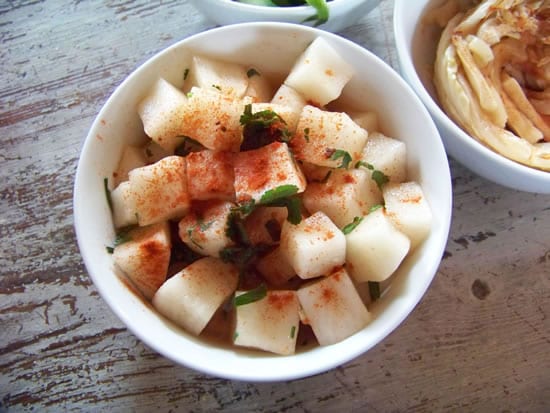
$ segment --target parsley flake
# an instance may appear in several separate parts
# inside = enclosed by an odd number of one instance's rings
[[[353,221],[342,228],[342,232],[346,235],[353,231],[362,221],[363,219],[363,217],[354,217]]]
[[[343,169],[348,169],[350,164],[352,160],[352,158],[349,152],[339,149],[328,149],[327,154],[330,160],[336,161],[341,159],[341,164],[337,167]]]
[[[298,192],[298,187],[295,185],[289,184],[287,185],[283,185],[267,191],[263,194],[260,200],[260,204],[268,204],[278,199],[288,197],[294,195]]]
[[[257,287],[242,294],[235,296],[234,301],[234,306],[239,306],[249,304],[260,300],[267,296],[267,286],[263,283]]]

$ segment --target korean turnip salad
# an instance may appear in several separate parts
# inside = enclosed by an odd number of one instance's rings
[[[148,140],[144,145],[124,147],[116,172],[104,180],[107,200],[111,209],[117,238],[106,248],[133,288],[163,316],[190,334],[206,338],[217,337],[232,345],[284,355],[294,354],[305,341],[323,346],[342,341],[365,327],[373,319],[369,308],[391,284],[391,277],[409,253],[419,246],[430,232],[433,217],[421,186],[407,176],[407,149],[405,143],[382,132],[376,112],[359,107],[341,107],[339,98],[355,70],[321,36],[311,42],[277,84],[257,68],[208,56],[194,54],[187,67],[182,67],[183,87],[177,87],[160,77],[136,107]]]

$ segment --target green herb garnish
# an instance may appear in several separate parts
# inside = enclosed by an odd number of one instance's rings
[[[238,2],[262,6],[275,7],[288,7],[305,5],[309,5],[316,10],[316,14],[312,15],[302,22],[315,21],[314,26],[317,26],[328,21],[329,15],[329,11],[327,3],[328,0],[233,0]]]
[[[108,254],[113,254],[114,250],[114,248],[109,246],[106,246],[106,250]]]
[[[304,20],[304,22],[312,21],[316,22],[314,24],[315,27],[320,25],[328,21],[329,17],[329,11],[328,6],[325,0],[305,0],[309,5],[316,9],[316,14],[311,16]]]
[[[342,228],[342,232],[346,235],[353,231],[362,221],[363,219],[363,217],[354,217],[353,221]]]
[[[223,90],[221,88],[221,86],[214,84],[213,83],[212,87],[219,90],[219,91]]]
[[[368,281],[369,293],[373,301],[378,299],[378,297],[379,299],[381,294],[380,287],[380,282]]]
[[[369,210],[369,213],[371,213],[379,209],[384,207],[385,206],[381,204],[377,204],[372,206],[371,206]]]
[[[257,287],[244,293],[239,295],[234,298],[234,305],[239,306],[249,304],[260,300],[267,296],[267,289],[266,285],[262,283]]]
[[[251,69],[248,69],[247,73],[246,73],[248,78],[250,78],[254,76],[261,76],[260,72],[253,68],[249,68]]]
[[[379,189],[382,189],[382,187],[385,183],[389,182],[389,177],[382,172],[383,171],[378,170],[371,164],[364,161],[359,161],[355,163],[355,168],[358,168],[363,167],[373,172],[371,174],[371,179],[372,179],[376,182]]]
[[[343,169],[348,169],[350,163],[351,163],[352,159],[351,155],[346,151],[339,149],[330,149],[326,151],[330,159],[331,160],[336,161],[340,159],[341,159],[341,164],[337,167]]]
[[[240,117],[240,123],[243,127],[243,141],[240,147],[241,151],[256,149],[269,144],[275,141],[285,142],[289,142],[291,138],[291,134],[288,130],[286,122],[274,111],[267,109],[252,113],[252,104],[246,104],[243,113]]]
[[[109,188],[108,179],[109,178],[105,177],[103,183],[104,181],[104,190],[107,203],[112,214],[113,210],[113,205],[112,200],[111,193]]]
[[[291,329],[290,333],[290,337],[292,340],[295,336],[296,328],[296,326],[292,326]]]
[[[296,194],[298,192],[298,188],[296,185],[292,185],[283,185],[267,191],[263,194],[260,200],[260,204],[268,204],[278,199],[283,198],[289,197]]]
[[[295,195],[291,197],[277,199],[265,205],[274,206],[286,207],[288,212],[287,219],[292,224],[296,225],[300,223],[302,219],[301,206],[302,206],[301,199]]]

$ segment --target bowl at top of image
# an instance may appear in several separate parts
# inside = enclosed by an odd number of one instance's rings
[[[407,84],[386,64],[370,52],[354,43],[328,32],[300,25],[281,23],[244,23],[215,29],[189,37],[158,53],[130,74],[111,95],[97,116],[86,139],[80,156],[74,189],[75,226],[79,247],[88,272],[104,301],[135,335],[157,352],[179,364],[214,376],[245,381],[276,381],[300,378],[327,371],[359,356],[380,342],[404,320],[422,298],[436,273],[446,244],[450,224],[452,195],[449,168],[445,152],[436,128],[427,111]],[[380,131],[405,143],[407,179],[420,185],[432,215],[429,234],[417,247],[411,250],[391,278],[392,282],[379,299],[368,305],[371,321],[346,339],[331,345],[298,347],[295,354],[283,356],[214,342],[192,335],[159,314],[151,304],[134,291],[113,264],[113,257],[105,247],[114,245],[115,231],[104,189],[105,178],[111,179],[125,147],[145,142],[146,138],[137,109],[139,102],[147,96],[160,77],[178,87],[183,87],[185,73],[193,56],[200,55],[245,65],[280,82],[288,74],[297,58],[316,38],[322,38],[355,72],[337,100],[340,106],[376,113]],[[192,92],[186,96],[196,96],[198,92]]]
[[[230,0],[192,0],[193,5],[210,20],[220,25],[225,25],[237,23],[267,21],[303,24],[311,26],[317,24],[317,20],[311,17],[316,15],[316,11],[313,7],[308,5],[285,7],[273,7]],[[379,4],[381,0],[332,0],[327,3],[329,16],[327,21],[319,25],[318,28],[333,32],[339,31],[354,24],[362,17],[367,14]]]
[[[528,76],[516,69],[527,62],[520,62],[521,50],[507,51],[507,46],[520,43],[505,37],[484,41],[496,33],[490,27],[492,20],[484,13],[476,13],[485,19],[461,31],[451,47],[446,40],[439,49],[447,53],[437,52],[442,33],[442,28],[458,10],[448,7],[448,12],[436,13],[432,11],[445,4],[452,5],[448,0],[422,0],[416,1],[396,0],[394,8],[394,27],[396,44],[401,73],[427,107],[439,130],[448,154],[478,175],[509,188],[536,193],[550,193],[550,143],[544,143],[543,136],[548,136],[549,124],[544,125],[544,116],[528,113],[526,104],[519,103],[530,91]],[[445,99],[460,115],[449,117],[448,107],[444,110],[435,83],[436,67],[442,75],[439,90],[447,90]],[[510,130],[510,122],[517,117],[504,107],[505,102],[518,109],[524,126],[521,133]],[[463,54],[472,56],[471,64],[464,66],[461,58],[455,57],[456,43]],[[471,97],[476,95],[475,90],[481,90],[480,96],[493,96],[481,99],[486,108],[482,114],[478,100]],[[499,71],[503,66],[509,64],[513,70]],[[458,116],[464,120],[465,129],[459,126]],[[436,65],[436,54],[442,57]],[[470,75],[479,81],[471,82]],[[532,129],[538,124],[540,131]],[[465,76],[465,66],[470,74]],[[508,73],[521,80],[516,81]],[[517,94],[512,91],[514,84]],[[517,135],[530,138],[521,139]],[[482,138],[475,140],[474,135]],[[539,132],[546,130],[546,134]]]

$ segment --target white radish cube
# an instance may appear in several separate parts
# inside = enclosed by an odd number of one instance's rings
[[[299,277],[303,279],[307,279],[331,273],[335,268],[344,264],[346,256],[346,242],[345,237],[339,228],[322,212],[317,212],[295,225],[287,221],[283,222],[280,245],[281,250]]]
[[[186,110],[187,104],[187,98],[185,94],[162,78],[160,78],[155,84],[150,92],[138,105],[138,113],[143,123],[145,132],[150,137],[163,148],[173,152],[174,148],[180,144],[182,140],[181,121],[182,117]]]
[[[405,235],[396,229],[381,207],[364,217],[360,223],[350,232],[345,236],[346,242],[346,257],[347,267],[354,280],[359,283],[367,281],[382,281],[388,278],[398,267],[409,251],[410,241]]]
[[[207,89],[211,89],[218,92],[240,98],[245,94],[249,82],[245,68],[238,64],[224,61],[204,56],[193,56],[186,81],[186,85]]]
[[[296,164],[290,151],[286,143],[278,142],[274,142],[270,144],[253,150],[236,153],[234,161],[235,180],[234,185],[236,193],[236,198],[238,202],[246,202],[252,200],[258,203],[266,192],[287,185],[295,186],[298,194],[302,192],[306,189],[306,181],[301,171]]]
[[[128,173],[132,170],[136,168],[141,167],[147,164],[147,160],[143,151],[142,148],[130,145],[125,147],[120,160],[116,171],[114,175],[114,184],[116,188],[120,183],[128,180]]]
[[[226,228],[231,209],[235,205],[229,202],[216,201],[202,204],[198,205],[195,204],[193,210],[186,214],[179,223],[179,235],[181,240],[192,250],[202,255],[218,257],[220,250],[232,244],[231,240],[226,234]]]
[[[231,200],[235,200],[233,160],[233,153],[207,150],[195,152],[191,152],[186,156],[187,170],[187,179],[189,196],[193,200],[208,200],[212,199]]]
[[[353,112],[349,113],[352,120],[365,130],[370,134],[379,130],[378,115],[374,112],[370,112]]]
[[[248,304],[236,306],[236,322],[234,344],[240,346],[251,347],[282,355],[289,355],[294,353],[299,326],[299,304],[295,291],[277,290],[279,291],[268,291],[266,297]]]
[[[297,60],[283,83],[293,88],[303,95],[306,100],[314,103],[318,106],[323,106],[339,97],[344,87],[354,74],[354,68],[342,58],[327,41],[318,36],[308,47]]]
[[[367,142],[368,132],[359,126],[346,114],[342,112],[330,112],[322,110],[313,106],[308,105],[303,108],[296,130],[295,135],[290,144],[297,159],[309,162],[318,165],[336,168],[344,166],[349,161],[349,166],[353,166],[354,162],[360,159],[363,148]]]
[[[296,275],[295,271],[286,258],[286,257],[279,247],[274,249],[274,250],[260,258],[256,264],[256,268],[264,279],[271,285],[278,287],[284,285],[289,280]]]
[[[132,170],[129,175],[130,189],[134,198],[136,211],[139,225],[142,226],[183,216],[187,211],[190,205],[190,201],[187,186],[185,158],[177,156],[169,156],[153,164]]]
[[[113,210],[113,223],[116,228],[119,228],[131,225],[137,224],[137,215],[135,205],[135,198],[131,188],[130,181],[126,181],[119,184],[115,189],[111,191],[111,198]]]
[[[280,233],[284,222],[287,218],[288,212],[286,207],[273,207],[259,206],[245,219],[244,226],[245,230],[252,245],[256,245],[260,244],[271,245],[278,243],[280,239]]]
[[[302,110],[307,103],[304,97],[298,92],[294,89],[289,86],[282,84],[276,92],[270,102],[279,105],[283,105],[292,108],[295,113],[301,113]]]
[[[298,299],[305,316],[305,322],[311,326],[320,345],[330,345],[341,341],[354,334],[365,327],[370,322],[370,314],[362,301],[345,269],[341,268],[328,276],[305,285],[297,290]]]
[[[274,112],[282,118],[286,125],[286,129],[287,129],[289,133],[294,133],[300,116],[300,112],[295,110],[290,106],[278,104],[270,103],[252,103],[252,113],[255,113],[266,110]]]
[[[415,182],[407,182],[399,184],[386,184],[383,189],[383,193],[387,215],[391,220],[395,227],[405,234],[411,241],[411,249],[415,248],[422,241],[427,237],[430,231],[432,223],[432,215],[430,207],[419,184]]]
[[[273,89],[271,85],[264,75],[251,68],[247,71],[248,81],[248,86],[245,92],[245,96],[252,98],[253,102],[269,102],[273,95]]]
[[[407,157],[406,144],[396,139],[388,137],[380,133],[372,133],[369,137],[363,150],[361,160],[371,165],[376,169],[382,172],[389,177],[390,182],[402,182],[406,180],[407,176]]]
[[[205,257],[194,262],[167,280],[158,290],[152,300],[153,306],[164,316],[194,335],[199,335],[217,310],[235,291],[238,283],[238,269],[233,265],[212,257]]]
[[[356,217],[361,217],[367,214],[372,207],[383,202],[382,195],[375,181],[371,179],[370,173],[359,169],[345,170],[339,169],[333,170],[325,183],[312,182],[308,185],[303,195],[303,203],[306,209],[311,213],[318,211],[323,211],[340,229],[351,222]]]
[[[113,253],[113,261],[127,276],[144,296],[150,300],[158,289],[166,279],[170,259],[171,249],[171,245],[170,232],[168,223],[164,222],[146,227],[140,227],[129,231],[119,245],[115,246]]]
[[[245,101],[230,95],[225,95],[210,89],[194,88],[188,94],[188,102],[180,116],[181,125],[179,134],[192,138],[208,149],[223,151],[238,151],[241,143],[241,132],[240,117],[244,111]]]

